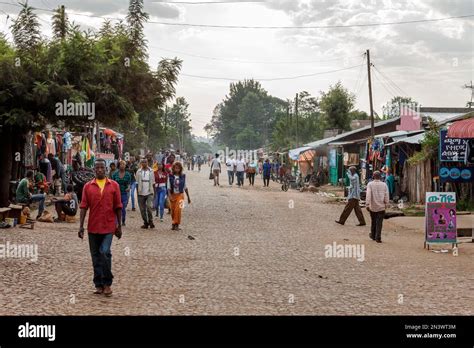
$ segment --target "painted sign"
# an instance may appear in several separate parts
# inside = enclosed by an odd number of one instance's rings
[[[447,130],[440,130],[440,141],[439,156],[441,162],[464,162],[465,160],[468,144],[468,139],[454,138],[447,138]]]
[[[448,167],[442,166],[439,171],[439,175],[442,182],[470,182],[474,181],[474,167]]]
[[[425,239],[426,243],[457,243],[456,214],[456,194],[453,192],[427,192],[426,195],[425,220]]]

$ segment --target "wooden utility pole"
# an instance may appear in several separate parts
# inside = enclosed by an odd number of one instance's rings
[[[374,123],[373,99],[372,96],[371,75],[371,73],[370,52],[368,48],[366,52],[367,58],[368,79],[369,96],[370,108],[371,132],[371,139],[373,140],[375,136]]]
[[[471,79],[470,85],[466,84],[466,85],[462,87],[466,89],[471,89],[471,95],[470,102],[467,103],[468,107],[471,109],[473,105],[474,89],[473,83]]]
[[[296,148],[300,147],[299,146],[298,131],[298,94],[297,92],[295,99],[295,115],[296,125],[295,129],[296,135]]]

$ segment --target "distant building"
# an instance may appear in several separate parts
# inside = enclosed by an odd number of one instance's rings
[[[371,123],[371,121],[369,120],[352,120],[351,123],[351,130],[354,130],[359,129],[363,127],[369,126]]]

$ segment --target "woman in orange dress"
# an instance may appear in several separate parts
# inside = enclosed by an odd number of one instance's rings
[[[172,230],[180,230],[179,226],[181,222],[182,209],[184,205],[184,194],[185,192],[188,200],[188,204],[191,204],[191,202],[188,189],[186,185],[186,176],[183,172],[183,165],[179,162],[174,162],[171,169],[171,174],[169,175],[168,188],[168,195],[170,202],[172,222]]]

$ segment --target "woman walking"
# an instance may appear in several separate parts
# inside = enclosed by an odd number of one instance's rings
[[[180,230],[179,226],[181,222],[181,216],[182,210],[184,203],[184,193],[185,191],[188,200],[188,204],[191,204],[191,202],[188,189],[186,185],[186,177],[183,173],[183,165],[179,162],[175,162],[172,167],[172,172],[169,176],[168,194],[170,200],[172,223],[172,230]]]
[[[258,168],[256,161],[253,161],[249,163],[248,168],[248,173],[249,184],[250,186],[254,186],[255,178]]]
[[[126,163],[123,159],[119,163],[119,169],[114,172],[111,179],[115,181],[119,184],[121,196],[122,208],[122,226],[125,226],[126,216],[126,208],[128,204],[130,187],[132,179],[130,172],[126,171]]]
[[[156,217],[160,217],[160,222],[163,222],[163,218],[165,207],[165,201],[167,193],[167,187],[168,173],[164,169],[164,165],[159,162],[157,169],[154,173],[155,179],[155,198],[154,207],[156,210]]]

